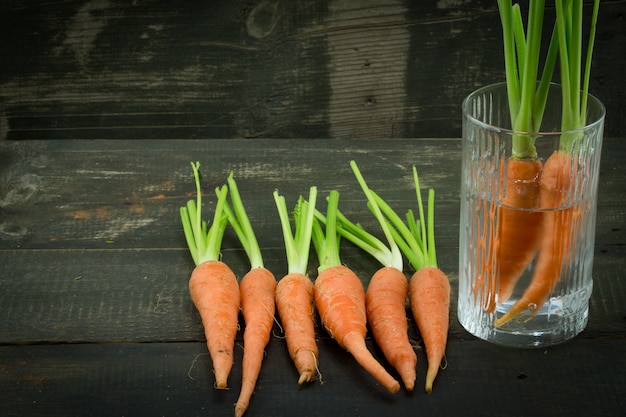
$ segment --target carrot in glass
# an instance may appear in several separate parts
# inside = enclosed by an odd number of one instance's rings
[[[568,256],[571,247],[575,244],[580,207],[576,206],[563,208],[572,187],[584,173],[576,161],[576,152],[583,147],[578,129],[585,125],[592,53],[599,7],[599,0],[595,0],[592,17],[584,74],[582,70],[583,2],[579,0],[566,2],[556,0],[556,9],[562,91],[562,110],[561,131],[565,132],[560,137],[559,150],[552,153],[545,163],[541,174],[540,207],[544,209],[541,242],[534,272],[531,282],[520,299],[502,316],[495,320],[495,326],[502,326],[523,311],[530,310],[533,317],[539,311],[554,289],[570,260]]]
[[[535,146],[536,132],[539,132],[545,108],[550,81],[556,62],[558,50],[556,31],[553,31],[540,82],[537,84],[544,9],[544,0],[530,3],[527,31],[524,30],[519,4],[512,5],[510,0],[498,0],[503,33],[506,78],[511,122],[514,133],[512,137],[512,155],[507,161],[505,186],[497,210],[496,234],[488,249],[496,251],[494,259],[489,257],[488,262],[497,262],[498,269],[485,269],[498,278],[490,281],[495,287],[488,288],[487,311],[494,312],[496,303],[503,303],[509,299],[518,280],[534,259],[540,244],[542,224],[542,213],[537,210],[539,206],[539,189],[542,167],[542,162],[538,159]]]

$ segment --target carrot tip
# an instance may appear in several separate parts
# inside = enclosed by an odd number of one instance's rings
[[[247,410],[248,406],[247,402],[246,404],[236,404],[235,409],[235,417],[242,417]]]

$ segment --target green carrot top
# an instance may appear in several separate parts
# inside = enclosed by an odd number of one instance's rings
[[[427,222],[425,221],[424,210],[421,195],[417,171],[414,165],[413,170],[413,175],[417,199],[419,215],[419,220],[416,220],[415,216],[412,210],[408,210],[406,217],[406,224],[394,210],[378,195],[374,192],[370,191],[381,212],[385,217],[390,227],[390,231],[394,240],[400,249],[405,255],[415,271],[427,267],[438,267],[437,262],[435,242],[434,223],[434,197],[435,193],[433,189],[429,189],[427,210],[428,214]]]
[[[224,213],[224,208],[228,193],[228,188],[226,185],[216,189],[217,203],[212,224],[207,230],[207,222],[202,220],[202,199],[200,166],[199,162],[191,162],[196,186],[197,195],[196,200],[189,200],[186,206],[180,208],[180,215],[187,244],[195,264],[198,265],[204,262],[212,260],[219,260],[223,235],[228,222],[228,217]]]
[[[235,181],[233,172],[231,171],[227,179],[233,207],[232,210],[228,204],[224,204],[224,211],[226,212],[228,220],[240,241],[249,259],[251,269],[260,268],[264,268],[263,257],[257,239],[241,198],[236,181]]]
[[[502,24],[507,92],[513,130],[517,132],[526,132],[530,135],[514,135],[513,140],[513,156],[519,158],[536,157],[533,133],[540,132],[542,120],[555,64],[558,58],[561,78],[562,110],[561,131],[565,132],[584,126],[586,122],[586,111],[592,54],[595,38],[599,0],[594,0],[594,5],[584,71],[584,75],[582,70],[583,0],[555,0],[556,18],[541,77],[538,86],[537,81],[545,6],[545,0],[534,0],[529,2],[527,29],[524,30],[519,4],[512,4],[512,0],[497,0]],[[563,135],[561,139],[561,149],[570,150],[577,135]]]
[[[320,222],[317,218],[313,220],[312,234],[312,238],[319,262],[318,272],[320,273],[326,269],[335,266],[340,266],[341,264],[339,253],[341,237],[337,230],[338,205],[339,201],[339,192],[336,190],[331,190],[327,200],[327,208],[325,220],[325,232],[322,228]]]
[[[292,233],[285,198],[279,194],[276,189],[273,194],[279,215],[283,234],[287,259],[289,273],[295,273],[306,274],[309,258],[316,201],[317,197],[317,187],[311,187],[309,191],[309,196],[307,201],[301,195],[297,201],[293,211],[295,233]]]
[[[351,161],[351,166],[356,177],[369,202],[368,206],[379,222],[388,242],[388,246],[372,234],[366,231],[361,225],[351,222],[341,211],[337,210],[337,229],[341,236],[347,239],[368,253],[380,262],[384,266],[394,267],[400,270],[404,269],[402,255],[397,244],[394,240],[391,231],[380,210],[372,193],[361,174],[355,161]],[[317,212],[317,217],[325,223],[326,220],[321,213]]]

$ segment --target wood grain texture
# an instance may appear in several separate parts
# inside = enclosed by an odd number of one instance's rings
[[[284,417],[298,415],[315,417],[341,415],[368,417],[389,414],[401,416],[428,415],[500,416],[505,415],[586,415],[604,417],[619,415],[626,403],[623,395],[626,348],[625,340],[581,340],[556,349],[523,351],[498,348],[475,340],[459,339],[447,349],[448,368],[441,371],[432,396],[419,391],[392,396],[370,381],[364,371],[330,340],[319,340],[323,356],[319,359],[324,383],[317,381],[301,388],[296,384],[297,375],[290,361],[284,340],[273,339],[268,346],[266,358],[247,415],[251,417],[268,416]],[[43,417],[88,415],[92,417],[161,415],[171,417],[231,415],[239,390],[214,390],[211,363],[203,343],[157,343],[111,344],[91,344],[12,346],[0,348],[0,384],[6,397],[0,404],[0,413],[7,417],[34,415]],[[425,370],[425,357],[418,351],[418,381],[422,381]],[[235,365],[230,380],[233,387],[238,387],[242,369]],[[239,347],[235,353],[237,362],[241,361],[242,351]],[[597,356],[615,360],[580,360]],[[568,381],[565,389],[554,381]]]
[[[0,30],[0,138],[18,139],[301,138],[341,138],[460,137],[460,105],[464,97],[479,86],[503,80],[500,25],[495,2],[484,0],[461,1],[431,0],[417,2],[373,0],[363,2],[306,0],[297,2],[273,0],[190,2],[154,0],[129,2],[111,0],[2,2],[0,10],[4,22]],[[626,33],[624,29],[625,0],[606,0],[601,7],[590,91],[601,99],[608,108],[606,135],[617,137],[625,130],[624,59]]]
[[[378,230],[347,162],[356,159],[368,183],[400,211],[416,206],[410,166],[417,165],[423,188],[435,188],[438,261],[451,280],[453,301],[457,292],[460,165],[460,139],[332,140],[286,140],[257,138],[201,140],[78,140],[0,141],[0,390],[4,393],[0,416],[70,416],[151,415],[184,416],[227,415],[232,412],[241,376],[242,335],[239,331],[230,391],[215,390],[201,322],[186,288],[193,264],[185,245],[177,209],[196,194],[189,161],[201,160],[206,210],[211,213],[213,191],[233,169],[249,215],[257,233],[266,264],[279,277],[287,270],[278,216],[270,193],[277,188],[290,205],[313,184],[320,188],[320,208],[329,189],[339,189],[341,210],[373,232]],[[571,342],[541,350],[515,350],[487,344],[466,333],[456,319],[456,303],[452,304],[446,368],[441,370],[432,396],[418,391],[392,396],[374,382],[318,324],[317,332],[323,381],[300,387],[279,326],[275,325],[248,416],[326,416],[338,414],[374,417],[382,414],[500,416],[510,411],[516,415],[618,415],[624,408],[626,380],[624,306],[626,287],[622,278],[626,256],[623,193],[625,147],[621,138],[609,139],[604,144],[599,196],[593,290],[588,327]],[[366,284],[379,263],[344,241],[341,257]],[[225,236],[222,255],[240,278],[249,268],[248,260],[230,230]],[[424,379],[426,360],[422,349],[418,348],[418,383]],[[421,338],[411,318],[409,336],[419,347]],[[376,357],[383,358],[371,337],[366,341]],[[313,278],[317,263],[313,255],[308,267]]]

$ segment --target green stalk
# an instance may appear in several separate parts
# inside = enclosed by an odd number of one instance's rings
[[[220,188],[216,189],[217,203],[211,227],[207,231],[207,223],[202,220],[202,195],[200,183],[201,179],[199,161],[191,164],[193,170],[197,193],[196,200],[189,200],[185,206],[180,208],[180,215],[187,244],[194,262],[197,265],[210,260],[219,260],[220,254],[220,250],[223,236],[228,220],[227,215],[224,214],[224,208],[229,188],[225,185]]]
[[[595,0],[591,21],[591,27],[583,71],[583,56],[582,47],[583,25],[583,0],[555,0],[558,33],[560,66],[562,90],[562,113],[561,130],[565,132],[583,127],[586,123],[586,111],[593,49],[595,41],[599,4],[599,0]],[[580,134],[563,134],[561,138],[560,149],[570,153]]]
[[[418,211],[420,214],[420,219],[416,220],[410,210],[407,214],[407,219],[406,224],[392,208],[379,196],[372,191],[371,192],[376,202],[390,227],[391,233],[396,243],[404,254],[415,271],[419,270],[426,267],[438,267],[436,255],[434,225],[434,190],[430,189],[429,191],[427,212],[429,217],[427,223],[424,218],[424,209],[421,196],[417,171],[413,166],[413,173],[415,186],[417,195]]]
[[[335,266],[340,266],[341,262],[339,254],[340,242],[341,237],[337,230],[337,218],[339,198],[339,192],[336,190],[331,190],[327,200],[327,208],[325,220],[325,231],[323,231],[319,221],[316,218],[313,223],[312,238],[319,262],[318,273],[322,272],[326,269]]]
[[[584,124],[586,121],[586,115],[588,96],[591,68],[592,58],[595,41],[597,22],[599,10],[599,0],[595,0],[594,4],[591,23],[590,35],[587,50],[586,60],[583,84],[583,89],[582,94],[580,119]]]
[[[228,204],[224,204],[224,210],[230,223],[241,243],[249,259],[251,269],[260,268],[264,267],[262,255],[257,239],[241,198],[234,176],[232,170],[227,179],[233,207],[232,210]]]
[[[380,208],[376,203],[376,200],[373,195],[354,160],[350,162],[351,168],[368,201],[370,209],[378,221],[388,242],[388,247],[383,244],[377,239],[370,235],[361,228],[362,235],[356,235],[363,237],[359,240],[351,240],[356,244],[360,246],[367,251],[369,246],[372,251],[376,250],[383,253],[384,257],[376,258],[385,266],[390,266],[400,270],[403,270],[402,254],[391,233],[389,226],[385,220]],[[375,242],[375,246],[364,244],[368,242],[362,238],[369,238],[369,240]]]
[[[280,220],[284,239],[288,266],[288,273],[299,273],[305,275],[307,271],[311,241],[317,195],[317,187],[310,187],[308,201],[301,196],[298,199],[294,208],[293,213],[295,232],[292,232],[286,205],[285,198],[276,191],[273,194]]]
[[[358,181],[368,200],[368,206],[379,222],[388,242],[388,246],[375,236],[364,229],[360,224],[356,224],[349,220],[341,211],[337,210],[337,230],[339,234],[369,254],[377,260],[384,266],[389,267],[393,267],[402,271],[403,267],[403,263],[402,254],[395,241],[392,233],[388,224],[376,202],[373,191],[369,189],[355,162],[351,160],[351,166]],[[318,211],[316,214],[316,218],[323,223],[327,222],[326,218]]]
[[[539,131],[545,107],[550,82],[555,64],[558,45],[554,34],[551,41],[539,86],[537,86],[545,4],[545,0],[534,0],[530,2],[528,16],[527,31],[524,30],[520,8],[518,4],[513,5],[511,0],[497,0],[502,24],[506,80],[512,128],[516,132],[529,133],[525,134],[516,133],[513,137],[512,157],[520,159],[536,158],[535,137],[534,133]]]

